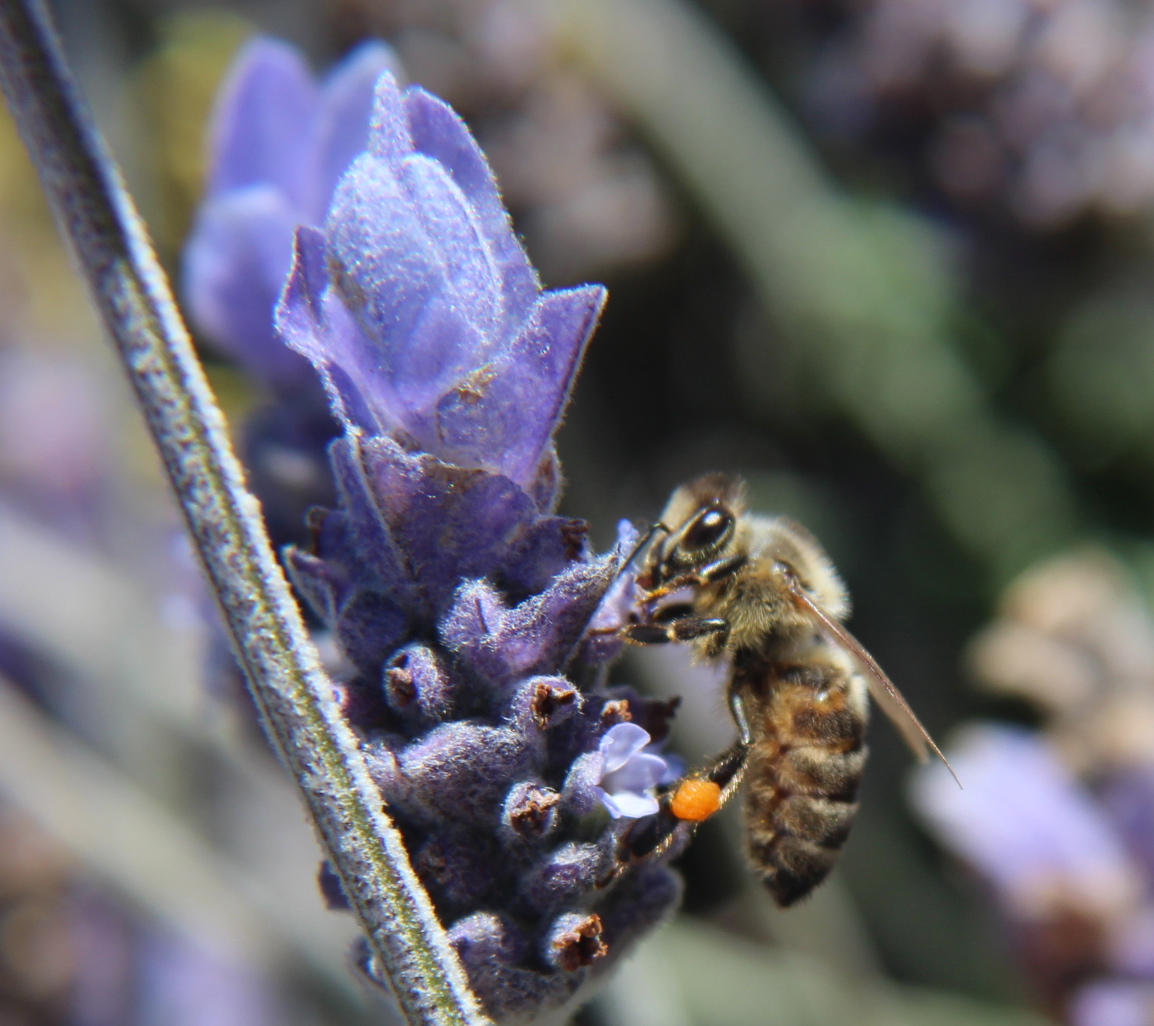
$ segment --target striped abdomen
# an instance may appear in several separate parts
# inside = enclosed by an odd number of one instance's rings
[[[826,877],[845,841],[857,809],[856,796],[868,750],[863,742],[868,713],[865,684],[843,652],[818,641],[801,659],[787,660],[754,653],[737,653],[732,685],[742,696],[755,740],[748,753],[745,777],[749,855],[754,868],[781,907],[790,905],[806,895]]]

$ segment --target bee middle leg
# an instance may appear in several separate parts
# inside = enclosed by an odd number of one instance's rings
[[[657,601],[684,588],[699,588],[731,576],[747,564],[748,556],[743,553],[715,561],[678,575],[667,580],[658,587],[647,592],[644,599],[647,604]]]

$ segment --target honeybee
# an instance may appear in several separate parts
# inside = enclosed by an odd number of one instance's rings
[[[861,644],[841,625],[851,609],[846,589],[820,543],[804,527],[788,519],[748,513],[741,480],[716,473],[691,482],[675,490],[648,544],[637,580],[641,593],[636,620],[620,630],[625,642],[640,645],[687,641],[702,660],[729,659],[731,670],[725,695],[738,730],[738,740],[703,769],[683,778],[661,797],[661,813],[625,837],[625,858],[645,857],[666,848],[680,826],[705,820],[727,802],[744,779],[746,786],[745,820],[749,861],[778,904],[786,908],[806,895],[828,875],[852,825],[867,752],[864,741],[870,693],[923,761],[929,748],[946,761],[901,694]]]

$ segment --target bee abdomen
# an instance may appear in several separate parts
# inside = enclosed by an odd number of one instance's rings
[[[804,660],[767,660],[752,654],[735,660],[734,687],[743,690],[756,710],[757,739],[748,752],[746,776],[746,814],[750,861],[779,905],[788,906],[806,895],[827,877],[847,836],[857,809],[856,797],[867,755],[864,739],[867,717],[865,686],[839,651],[807,649]]]
[[[830,848],[814,841],[798,837],[785,837],[777,835],[763,844],[751,833],[749,852],[756,872],[779,906],[788,907],[809,894],[829,874],[838,857],[838,847]],[[852,818],[856,805],[847,813]]]
[[[754,868],[779,905],[786,907],[805,896],[828,876],[847,837],[858,806],[855,799],[866,756],[864,744],[844,753],[807,745],[783,750],[770,742],[764,752],[752,753],[746,778],[747,792],[746,811],[750,859]]]

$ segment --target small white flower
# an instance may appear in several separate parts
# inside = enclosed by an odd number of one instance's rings
[[[599,753],[604,761],[604,767],[596,791],[612,817],[639,818],[657,813],[659,805],[652,792],[657,785],[670,779],[675,770],[673,763],[660,755],[643,751],[650,742],[650,735],[638,725],[628,722],[616,725],[606,732],[599,745]]]

